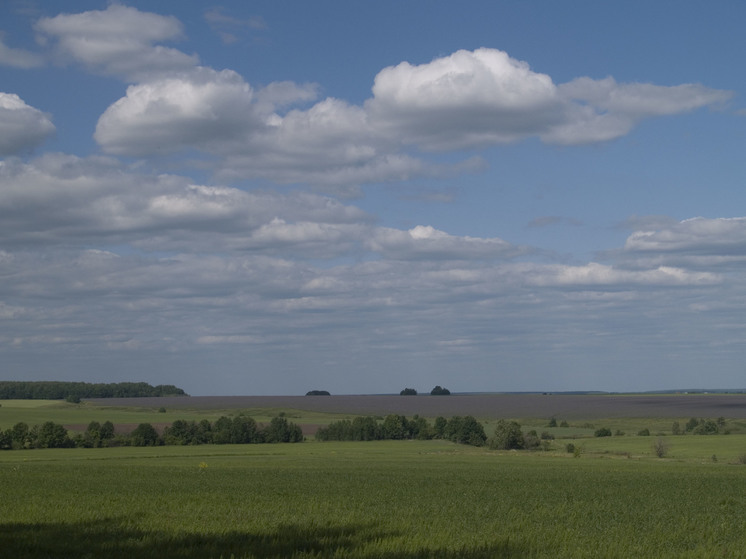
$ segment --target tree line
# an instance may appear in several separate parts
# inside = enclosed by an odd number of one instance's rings
[[[172,385],[161,385],[153,386],[144,382],[96,383],[56,381],[0,381],[0,399],[66,399],[70,401],[79,401],[83,398],[155,397],[172,396],[189,396],[182,389]]]
[[[320,441],[360,441],[417,439],[417,440],[444,439],[458,443],[479,446],[484,445],[487,439],[483,426],[472,416],[455,416],[449,419],[437,417],[431,425],[426,419],[416,415],[409,419],[402,415],[396,414],[390,414],[380,422],[375,417],[367,416],[356,417],[351,420],[346,419],[333,422],[317,431],[315,438]]]
[[[0,450],[44,448],[93,448],[123,446],[149,446],[172,445],[286,443],[302,442],[304,438],[300,427],[281,416],[275,417],[265,426],[261,426],[251,417],[241,415],[234,417],[221,417],[214,422],[203,420],[199,422],[182,420],[176,420],[160,434],[151,423],[140,423],[130,434],[115,433],[114,425],[108,420],[102,424],[96,421],[89,423],[85,432],[71,436],[64,426],[50,421],[31,427],[23,422],[19,422],[9,429],[0,432]]]

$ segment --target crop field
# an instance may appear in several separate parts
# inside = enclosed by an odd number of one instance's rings
[[[497,451],[443,441],[307,442],[299,444],[223,445],[14,450],[0,452],[0,556],[32,558],[52,557],[169,558],[445,558],[479,558],[746,557],[746,425],[738,402],[726,396],[701,397],[699,407],[687,408],[672,400],[671,411],[657,407],[646,416],[629,414],[590,402],[586,416],[524,405],[511,417],[522,418],[523,428],[546,431],[555,437],[544,451]],[[322,425],[353,414],[321,396],[332,408],[303,409],[296,399],[286,402],[264,399],[254,408],[233,401],[210,407],[201,399],[183,398],[154,401],[64,403],[44,401],[0,401],[0,430],[20,421],[84,424],[92,420],[128,423],[210,419],[242,412],[261,420],[282,412],[295,421]],[[372,400],[378,414],[410,412],[391,405],[440,405],[427,416],[478,413],[457,407],[458,398],[358,397]],[[730,435],[670,435],[671,422],[694,416],[723,417]],[[507,406],[499,413],[479,415],[489,435]],[[603,426],[618,432],[615,436],[593,437],[594,429]],[[657,458],[653,446],[658,439],[666,442],[665,458]],[[568,419],[567,426],[547,427],[548,418]],[[645,427],[651,436],[636,435]]]
[[[10,451],[0,454],[0,548],[6,557],[190,557],[283,558],[342,557],[360,558],[629,557],[746,557],[746,466],[692,461],[604,458],[541,453],[496,452],[438,441],[388,441],[371,443],[311,443],[296,445],[262,445]]]

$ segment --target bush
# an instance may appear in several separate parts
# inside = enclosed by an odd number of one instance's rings
[[[549,422],[547,426],[551,428],[557,427],[557,422],[555,418],[553,417],[552,417]]]
[[[329,396],[330,394],[328,391],[324,390],[312,390],[308,392],[307,391],[306,396]]]
[[[569,426],[568,422],[564,420],[560,423],[560,427],[563,428],[568,428]]]
[[[594,436],[597,437],[608,437],[612,436],[612,432],[609,428],[603,427],[605,428],[600,428],[595,431]]]
[[[664,438],[658,438],[653,444],[653,450],[655,454],[659,459],[665,457],[668,452],[669,448],[668,444]]]
[[[415,396],[418,394],[416,390],[412,388],[404,388],[400,393],[400,395],[405,396]]]
[[[639,436],[650,436],[650,432],[648,428],[646,428],[641,430],[636,434]]]
[[[576,448],[574,444],[572,443],[567,443],[565,447],[567,453],[572,453],[574,454]]]
[[[440,395],[450,395],[450,391],[446,388],[444,388],[438,385],[437,385],[431,390],[430,394],[435,396]]]

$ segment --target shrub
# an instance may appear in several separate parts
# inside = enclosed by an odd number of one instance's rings
[[[415,389],[411,388],[404,388],[400,393],[400,395],[405,396],[415,396],[417,395],[417,391]]]
[[[607,437],[612,436],[612,431],[608,428],[604,427],[596,430],[594,434],[595,437]]]
[[[574,453],[576,448],[574,444],[572,443],[567,443],[565,447],[567,453]]]
[[[306,396],[329,396],[330,394],[328,391],[324,390],[312,390],[308,392],[307,391]]]
[[[555,418],[553,417],[552,417],[549,422],[547,426],[551,428],[556,427],[557,427],[557,422]]]
[[[431,390],[430,394],[435,396],[440,395],[450,395],[450,391],[446,388],[444,388],[438,385],[437,385]]]
[[[564,420],[560,423],[560,427],[563,428],[568,428],[569,426],[568,422]]]
[[[644,428],[637,433],[638,436],[650,436],[650,432],[648,428]]]
[[[669,449],[668,444],[664,438],[658,438],[653,444],[653,450],[655,454],[659,459],[665,457]]]

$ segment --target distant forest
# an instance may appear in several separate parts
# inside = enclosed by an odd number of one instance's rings
[[[140,397],[189,396],[181,389],[172,385],[163,385],[153,386],[145,382],[96,383],[53,381],[0,381],[0,399],[65,399],[69,401],[78,401],[82,398],[107,398]]]

